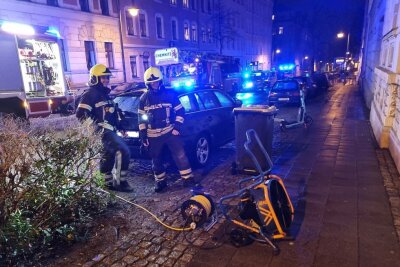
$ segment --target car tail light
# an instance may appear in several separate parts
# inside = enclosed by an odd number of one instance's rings
[[[270,92],[270,94],[268,95],[272,96],[276,96],[278,94],[275,92]]]
[[[292,93],[292,96],[300,96],[300,91],[296,91]]]

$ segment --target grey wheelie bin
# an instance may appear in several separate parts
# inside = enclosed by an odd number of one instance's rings
[[[234,109],[235,121],[235,134],[236,154],[236,158],[232,165],[232,174],[239,173],[254,174],[257,172],[255,168],[254,164],[244,148],[244,144],[246,141],[246,131],[249,129],[254,129],[259,137],[264,147],[272,159],[272,145],[274,126],[274,117],[277,112],[276,108],[273,106],[262,106],[258,105],[258,106],[236,108]],[[261,151],[254,153],[263,170],[267,168],[265,159]]]

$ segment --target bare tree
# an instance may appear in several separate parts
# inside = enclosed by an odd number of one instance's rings
[[[222,55],[223,50],[225,47],[224,45],[228,42],[234,40],[237,35],[237,32],[234,26],[234,18],[238,13],[228,8],[221,2],[223,1],[219,0],[215,2],[214,9],[211,19],[213,27],[213,38],[217,43],[219,47],[219,54]]]

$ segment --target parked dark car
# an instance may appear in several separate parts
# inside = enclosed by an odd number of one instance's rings
[[[328,77],[326,73],[314,73],[313,75],[313,79],[315,82],[317,86],[318,90],[326,91],[331,85],[329,81]]]
[[[186,112],[185,121],[181,130],[181,134],[183,138],[186,152],[195,165],[200,166],[206,165],[210,158],[213,148],[221,146],[234,139],[234,125],[233,108],[241,104],[241,101],[235,101],[227,94],[219,90],[213,89],[197,88],[190,91],[180,93],[179,98]],[[125,114],[122,125],[128,136],[124,138],[131,150],[133,157],[147,157],[146,153],[141,150],[141,143],[139,138],[138,115],[138,108],[140,96],[146,91],[141,89],[119,95],[114,100]]]
[[[291,79],[289,80],[281,80],[276,82],[271,89],[269,93],[269,104],[283,103],[287,103],[300,104],[300,90],[301,92],[300,84],[295,80]]]
[[[294,80],[298,81],[304,93],[306,98],[309,98],[317,94],[317,85],[313,80],[311,77],[302,76],[298,76],[293,78]]]

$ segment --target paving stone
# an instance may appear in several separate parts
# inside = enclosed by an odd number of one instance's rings
[[[174,265],[176,261],[177,260],[173,259],[170,258],[168,259],[163,263],[163,267],[170,267],[174,266]]]
[[[96,262],[100,262],[101,260],[105,258],[106,255],[104,254],[99,254],[95,256],[92,260]]]
[[[134,266],[141,267],[143,267],[147,265],[148,263],[148,261],[146,260],[140,260],[134,264]]]
[[[118,262],[113,264],[112,263],[111,267],[124,267],[128,265],[124,262]]]
[[[164,256],[159,256],[161,257],[157,258],[156,263],[161,265],[168,260],[168,258]]]
[[[142,248],[138,250],[134,253],[134,255],[139,257],[140,259],[144,259],[146,256],[150,254],[150,251],[148,249],[144,249]]]
[[[135,261],[139,260],[139,257],[131,255],[129,255],[125,256],[122,260],[123,261],[129,265],[133,264]]]
[[[162,237],[154,237],[156,238],[152,239],[152,243],[159,244],[161,244],[166,240]]]
[[[182,252],[180,251],[175,250],[173,251],[172,251],[168,257],[170,258],[177,259],[182,255]]]
[[[81,266],[83,267],[90,267],[94,266],[97,262],[93,261],[88,261],[90,262],[86,262],[86,263]]]
[[[191,254],[184,253],[186,254],[183,254],[179,260],[182,261],[189,263],[193,258],[193,255]]]
[[[187,246],[182,244],[178,244],[172,249],[175,250],[183,252],[187,247]]]
[[[163,248],[158,254],[162,256],[168,256],[170,254],[171,250],[166,248]]]
[[[148,248],[153,244],[151,242],[145,241],[141,241],[143,242],[139,243],[139,247],[144,248]]]
[[[149,255],[146,259],[150,262],[154,262],[157,258],[158,256],[156,254],[153,254]]]

